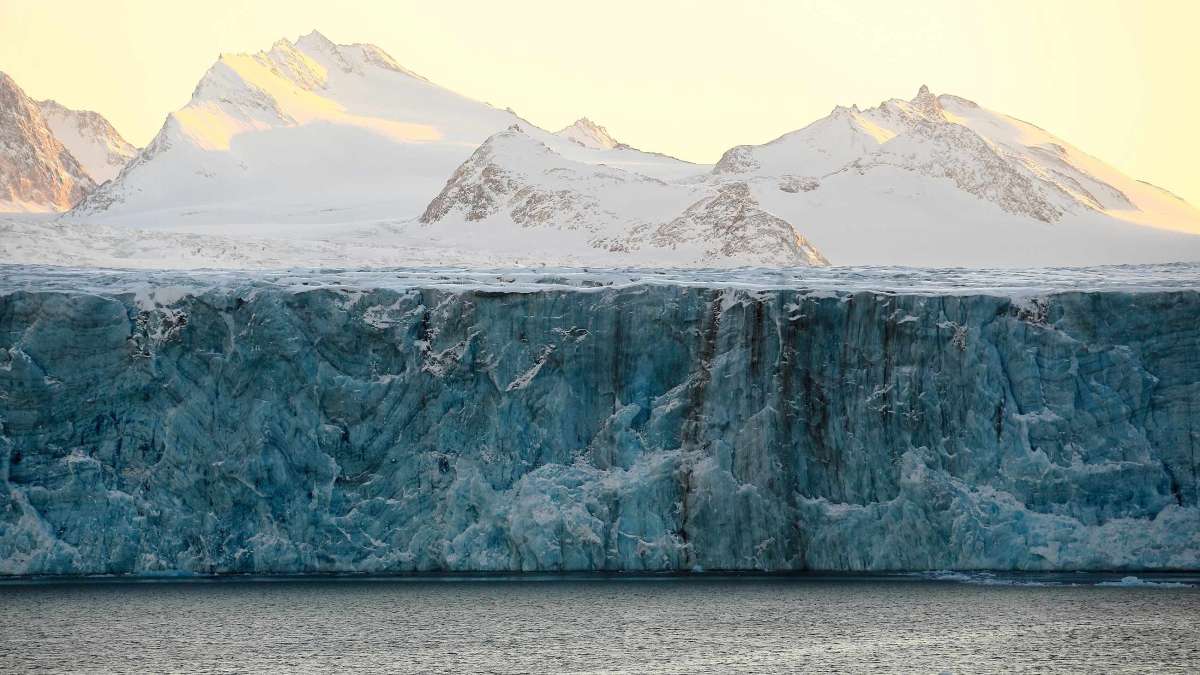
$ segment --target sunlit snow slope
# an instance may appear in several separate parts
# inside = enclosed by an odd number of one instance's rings
[[[585,117],[581,118],[571,125],[560,130],[556,134],[583,146],[598,149],[613,149],[622,145],[612,137],[606,128],[597,124]]]
[[[1200,259],[1200,212],[1172,194],[1133,179],[1034,126],[950,95],[935,96],[924,86],[912,101],[893,99],[867,110],[839,107],[826,117],[764,145],[734,147],[715,166],[713,179],[749,181],[758,200],[770,211],[793,223],[836,264],[987,265],[1086,264]]]
[[[760,211],[747,192],[693,190],[684,183],[702,178],[711,167],[634,149],[613,139],[604,128],[584,119],[554,135],[502,110],[453,94],[403,69],[377,48],[365,45],[335,45],[315,32],[293,43],[283,39],[265,54],[224,56],[203,79],[189,104],[170,116],[160,135],[120,176],[71,213],[68,221],[221,237],[254,236],[279,240],[277,255],[264,251],[263,261],[293,259],[297,241],[333,241],[324,249],[341,248],[349,265],[377,261],[380,257],[343,244],[370,229],[376,248],[422,252],[406,262],[429,259],[428,251],[447,263],[486,258],[500,262],[669,265],[824,264],[823,258],[784,222]],[[498,172],[508,172],[504,188],[521,204],[491,209],[484,224],[474,201],[499,188]],[[11,249],[36,250],[47,226],[13,224]],[[127,248],[148,253],[147,237],[139,235]],[[226,250],[224,240],[198,243],[205,250]],[[466,170],[482,156],[503,162]],[[195,257],[163,251],[163,261]]]
[[[155,139],[117,180],[96,193],[70,215],[74,219],[142,227],[184,229],[199,224],[233,229],[244,224],[328,223],[419,214],[450,173],[488,136],[518,120],[514,114],[464,97],[433,84],[397,64],[391,57],[372,45],[335,45],[316,31],[293,42],[281,40],[265,53],[225,55],[204,75],[187,106],[171,114]]]

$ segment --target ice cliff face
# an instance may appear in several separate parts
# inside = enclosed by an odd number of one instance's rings
[[[1047,569],[1200,568],[1200,291],[1183,289],[1042,291],[1018,300],[983,291],[806,290],[807,283],[740,288],[718,274],[681,282],[546,279],[510,290],[502,273],[488,285],[454,285],[451,274],[404,282],[405,273],[373,277],[233,276],[192,286],[94,275],[18,281],[10,269],[0,300],[0,571],[6,574],[388,572],[419,570],[870,570],[948,568]],[[103,289],[84,288],[85,279],[118,279]]]

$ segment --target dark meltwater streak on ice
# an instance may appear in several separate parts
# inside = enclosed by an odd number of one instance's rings
[[[671,672],[790,671],[885,672],[983,672],[1021,670],[1076,672],[1194,672],[1200,662],[1200,591],[1194,588],[1008,587],[910,581],[827,581],[800,579],[663,579],[634,581],[588,580],[549,583],[489,581],[203,583],[46,585],[0,586],[0,671],[164,672],[328,672],[355,669],[370,671],[544,672],[601,671]]]

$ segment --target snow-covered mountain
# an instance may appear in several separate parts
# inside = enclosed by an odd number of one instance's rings
[[[203,77],[188,104],[169,116],[158,136],[121,173],[74,208],[63,221],[211,235],[329,242],[372,234],[380,245],[434,251],[438,260],[540,261],[552,264],[805,265],[832,263],[943,266],[1016,266],[1159,262],[1200,259],[1200,212],[1162,189],[1138,182],[1033,125],[923,87],[912,100],[893,99],[866,110],[838,107],[829,116],[763,145],[732,147],[715,166],[699,165],[621,144],[603,127],[585,118],[553,134],[512,113],[460,95],[413,74],[374,45],[336,45],[315,31],[295,41],[281,40],[265,53],[223,56]]]
[[[95,188],[95,183],[76,159],[50,129],[39,108],[7,74],[0,72],[0,212],[53,212],[67,209]]]
[[[745,183],[732,182],[719,184],[697,180],[706,168],[642,152],[646,165],[654,160],[671,170],[663,171],[620,158],[639,152],[622,145],[585,144],[561,132],[555,137],[516,125],[488,139],[455,173],[422,215],[421,222],[433,226],[440,240],[464,246],[483,243],[493,249],[527,250],[554,242],[554,246],[603,261],[619,258],[624,264],[725,266],[730,265],[823,265],[828,263],[789,223],[761,209]],[[561,144],[565,136],[571,145]]]
[[[611,136],[606,128],[595,123],[587,118],[579,118],[575,123],[556,132],[559,136],[575,142],[585,147],[607,150],[616,148],[622,145]]]
[[[161,131],[119,177],[95,193],[69,215],[73,219],[145,227],[186,229],[198,226],[241,229],[246,224],[284,224],[341,223],[418,215],[450,174],[488,136],[518,121],[517,115],[451,92],[402,67],[375,45],[336,45],[315,31],[294,41],[280,40],[270,50],[254,54],[223,55],[202,78],[188,104],[169,115]]]
[[[577,233],[571,245],[620,251],[628,256],[651,255],[680,264],[821,264],[826,257],[838,264],[892,264],[938,266],[1079,265],[1200,259],[1200,213],[1169,193],[1131,179],[1038,128],[953,96],[936,96],[923,86],[913,100],[889,100],[870,110],[838,107],[827,117],[763,145],[734,147],[709,172],[690,164],[652,181],[637,166],[622,174],[597,154],[631,149],[612,140],[599,126],[584,119],[547,141],[517,143],[510,133],[494,137],[459,169],[422,219],[473,241],[494,240],[496,246],[528,246],[551,230]],[[584,170],[579,160],[605,168]]]
[[[411,223],[403,244],[522,260],[535,251],[539,260],[621,264],[749,264],[821,262],[821,257],[780,221],[767,220],[749,201],[737,224],[714,227],[679,219],[690,206],[717,193],[679,183],[705,175],[710,168],[617,143],[603,128],[585,119],[554,135],[513,114],[450,92],[399,66],[391,57],[371,45],[336,45],[315,31],[293,43],[284,39],[258,55],[224,55],[203,78],[186,107],[171,114],[159,135],[114,181],[103,186],[69,214],[69,220],[216,235],[241,234],[333,238],[387,222]],[[747,244],[746,231],[778,228],[783,247]],[[674,221],[671,237],[658,229]]]
[[[138,152],[137,148],[127,142],[103,116],[93,111],[70,109],[51,99],[38,103],[43,117],[55,136],[70,152],[83,167],[94,181],[99,184],[114,178],[120,171]]]
[[[476,241],[492,239],[496,246],[528,246],[547,231],[575,232],[571,246],[618,250],[631,257],[649,256],[679,264],[819,265],[826,257],[838,264],[940,266],[1075,265],[1200,260],[1200,212],[1168,192],[1130,178],[1037,127],[950,95],[936,96],[924,86],[912,100],[892,99],[868,110],[838,107],[828,116],[766,144],[731,148],[710,171],[691,165],[654,181],[612,171],[612,162],[586,157],[605,148],[628,149],[586,119],[556,134],[573,142],[515,143],[508,133],[492,139],[454,175],[422,220]],[[603,170],[583,170],[578,160],[604,166]]]
[[[745,181],[764,208],[801,227],[814,244],[838,264],[985,265],[1090,264],[1200,259],[1200,212],[1170,193],[1130,178],[1037,127],[951,95],[936,96],[924,86],[911,101],[892,99],[868,110],[838,107],[827,117],[761,146],[739,146],[727,151],[714,168],[711,181]]]

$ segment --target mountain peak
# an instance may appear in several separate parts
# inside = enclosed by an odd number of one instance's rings
[[[617,148],[620,144],[609,133],[606,128],[597,124],[586,117],[582,117],[571,125],[557,132],[556,135],[563,137],[585,147],[605,150]]]
[[[52,98],[38,102],[44,114],[48,110],[68,110],[68,108]],[[86,111],[77,111],[81,113]]]
[[[119,172],[137,153],[137,149],[126,141],[105,117],[95,111],[71,109],[53,100],[37,102],[47,125],[55,136],[67,149],[96,183],[102,183],[115,177]]]
[[[917,94],[911,102],[914,108],[923,114],[930,115],[940,115],[942,109],[937,97],[932,93],[927,85],[922,84],[918,90]]]
[[[336,44],[319,31],[314,29],[309,33],[298,38],[295,44],[298,47],[311,47],[320,49],[325,52],[332,49],[336,49]]]
[[[16,83],[7,73],[0,71],[0,90],[20,91],[20,87]]]
[[[6,74],[0,71],[0,211],[56,211],[68,208],[95,188],[95,183],[49,127],[38,104],[29,98],[16,82]]]

